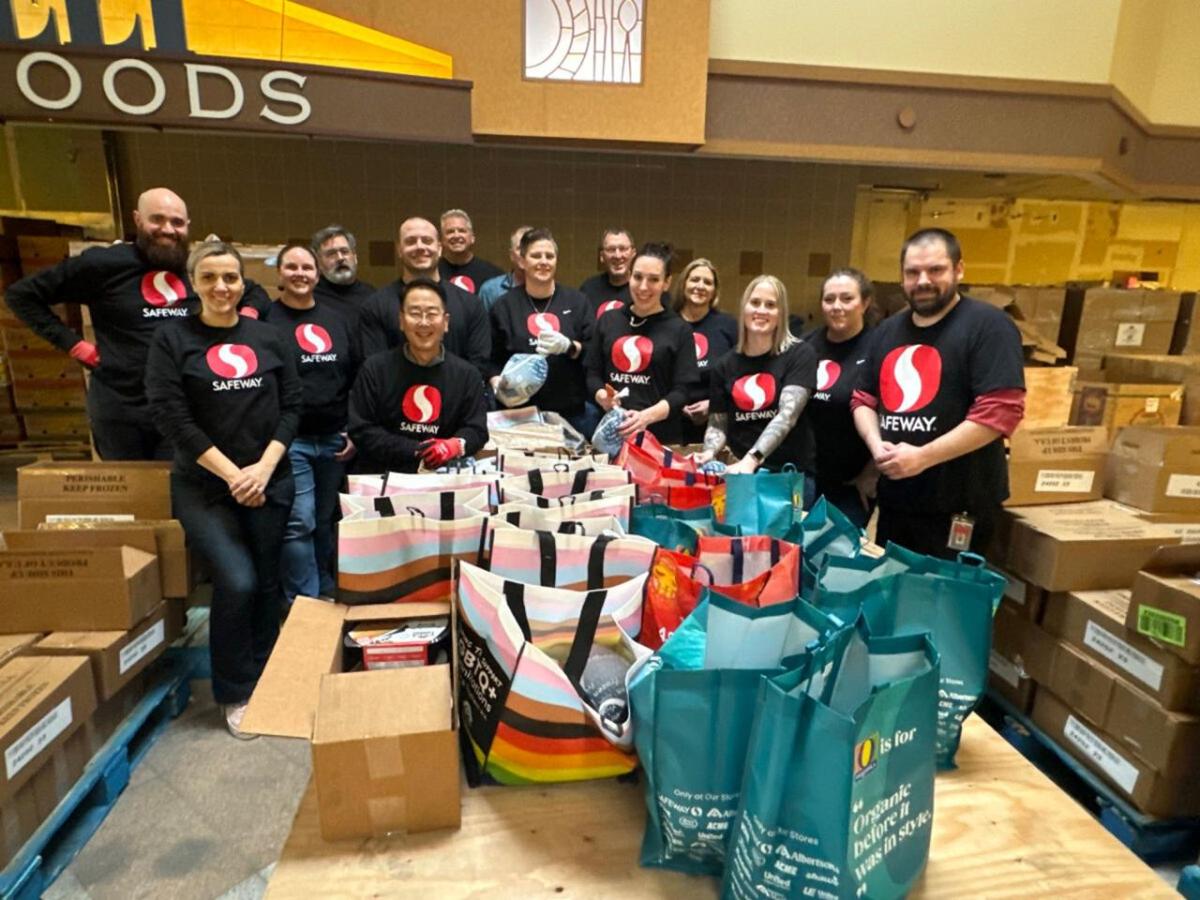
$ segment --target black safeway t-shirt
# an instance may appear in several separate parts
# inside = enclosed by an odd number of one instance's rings
[[[628,306],[631,302],[630,286],[628,281],[622,285],[613,285],[605,272],[593,276],[585,280],[580,286],[580,291],[588,298],[593,320],[597,320],[608,311]]]
[[[870,459],[869,451],[856,430],[850,408],[851,397],[858,384],[859,373],[866,364],[871,332],[866,328],[847,341],[835,342],[828,339],[826,328],[822,327],[805,336],[804,342],[814,349],[817,359],[816,388],[804,414],[811,424],[816,446],[816,479],[827,484],[843,484],[857,476]]]
[[[278,329],[285,346],[291,349],[303,386],[303,407],[298,434],[308,436],[330,435],[344,430],[346,426],[348,396],[357,368],[350,328],[344,316],[325,302],[318,300],[311,309],[296,310],[279,301],[273,304],[263,320]]]
[[[314,296],[319,303],[324,303],[342,314],[351,328],[351,334],[354,335],[358,327],[359,318],[366,300],[375,293],[376,288],[367,282],[357,280],[347,285],[336,284],[321,276],[314,288]]]
[[[589,395],[593,396],[608,383],[619,391],[627,387],[630,394],[619,401],[622,408],[635,411],[645,409],[664,399],[670,404],[670,411],[666,419],[651,426],[650,430],[663,442],[678,443],[681,438],[681,410],[699,378],[691,329],[683,319],[667,309],[645,318],[634,315],[631,306],[605,313],[597,323],[587,354],[587,380]]]
[[[918,328],[907,311],[891,316],[876,327],[859,388],[878,399],[880,435],[884,441],[922,446],[942,436],[964,421],[976,398],[993,391],[1024,388],[1022,350],[1018,330],[1003,311],[984,303],[963,296],[954,308],[934,326]],[[1008,497],[1008,481],[1002,441],[996,440],[982,448],[904,480],[879,479],[879,504],[906,512],[925,511],[936,516],[996,506]]]
[[[160,429],[176,446],[175,472],[204,485],[214,499],[228,494],[226,483],[196,463],[196,459],[213,445],[240,468],[257,462],[272,439],[288,445],[295,436],[301,412],[303,391],[290,348],[285,345],[276,327],[241,316],[232,328],[217,328],[206,325],[197,317],[189,317],[159,331],[149,352],[145,376],[146,394]],[[271,492],[290,470],[286,454],[278,465],[267,491],[269,498],[290,504],[291,499]]]
[[[713,309],[700,321],[687,324],[692,329],[700,381],[697,389],[689,399],[690,402],[708,397],[712,368],[714,364],[737,345],[737,322],[731,315]]]
[[[557,285],[551,298],[535,299],[530,297],[524,286],[515,287],[497,300],[490,313],[492,329],[493,375],[499,375],[508,359],[516,353],[536,353],[537,335],[544,330],[558,331],[571,340],[580,342],[585,351],[592,332],[592,326],[587,299],[582,293],[564,285]],[[532,397],[528,403],[541,409],[572,415],[582,410],[585,394],[583,355],[573,359],[568,354],[546,356],[549,372],[545,386]]]
[[[462,359],[447,352],[442,361],[429,366],[421,366],[409,360],[402,347],[374,355],[363,363],[351,392],[349,411],[349,434],[360,452],[359,471],[381,474],[388,471],[415,472],[419,468],[418,447],[423,441],[433,438],[463,437],[467,455],[475,454],[486,442],[488,437],[483,387],[477,371]]]
[[[813,349],[803,343],[796,343],[778,355],[766,354],[751,357],[735,351],[725,355],[714,367],[711,384],[710,413],[724,413],[728,415],[727,444],[739,460],[752,449],[766,426],[777,415],[781,391],[790,385],[814,391],[817,363]],[[799,420],[775,452],[763,462],[766,467],[776,470],[788,462],[809,473],[814,465],[814,447],[810,424],[802,413]]]
[[[442,281],[450,283],[469,293],[477,295],[482,284],[492,278],[505,273],[493,264],[474,255],[471,260],[464,264],[455,264],[444,258],[440,259],[438,268]]]

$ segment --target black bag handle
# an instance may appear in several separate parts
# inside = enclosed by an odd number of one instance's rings
[[[732,578],[733,578],[732,584],[741,584],[744,580],[743,576],[744,572],[744,549],[743,542],[739,539],[733,539],[730,544],[730,548],[733,564]]]
[[[520,519],[520,512],[514,510],[505,514],[505,518],[509,525],[510,524],[519,527]]]
[[[771,566],[774,567],[780,560],[782,550],[779,539],[772,538],[770,546],[770,552]]]
[[[394,504],[393,497],[380,495],[374,498],[374,503],[375,511],[382,517],[393,517],[397,515]]]
[[[570,652],[562,668],[568,679],[576,689],[582,693],[580,683],[595,637],[607,592],[602,590],[596,590],[587,592],[582,606]]]
[[[528,471],[527,476],[531,492],[537,495],[543,494],[544,490],[544,480],[541,471],[535,468]]]
[[[531,631],[524,603],[524,593],[525,585],[519,582],[505,580],[503,587],[503,594],[507,605],[518,625],[525,640],[531,641]]]
[[[448,521],[455,518],[455,508],[454,501],[455,497],[453,491],[444,491],[439,495],[441,519]]]
[[[537,538],[539,554],[540,582],[542,586],[554,586],[556,579],[557,553],[553,533],[539,529],[535,534]]]
[[[378,496],[383,496],[385,495],[388,482],[391,473],[392,472],[388,471],[383,474],[380,491]]]
[[[583,468],[576,471],[573,478],[570,494],[579,494],[586,491],[589,477],[594,470],[590,468]]]
[[[587,575],[587,589],[594,590],[603,588],[605,564],[605,558],[608,546],[616,537],[602,534],[596,538],[589,552]]]
[[[424,511],[416,507],[412,506],[407,506],[406,510],[409,514],[418,515],[423,518],[426,518]]]
[[[582,522],[571,520],[567,520],[560,523],[557,530],[558,534],[585,534],[586,529]]]

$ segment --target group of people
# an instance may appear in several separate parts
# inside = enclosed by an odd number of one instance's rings
[[[901,277],[909,308],[871,328],[872,282],[855,268],[838,269],[823,282],[820,328],[796,334],[785,285],[769,274],[751,280],[733,317],[719,310],[720,277],[712,261],[695,258],[675,277],[669,245],[636,244],[626,228],[610,228],[600,236],[598,273],[576,289],[558,282],[558,244],[549,229],[524,226],[513,231],[507,273],[475,256],[471,218],[460,208],[444,213],[437,224],[416,216],[401,223],[396,248],[401,277],[377,290],[359,279],[355,237],[340,226],[323,228],[307,243],[288,243],[277,254],[279,297],[274,303],[246,274],[236,247],[213,237],[190,249],[187,205],[169,189],[155,188],[138,197],[135,242],[92,249],[12,285],[7,303],[34,330],[92,371],[88,407],[97,451],[103,459],[173,459],[173,505],[191,543],[213,571],[211,642],[214,693],[233,735],[279,630],[281,599],[334,594],[334,521],[346,470],[415,472],[473,455],[488,441],[487,418],[514,354],[545,356],[550,375],[528,402],[559,414],[588,437],[605,412],[620,408],[620,436],[649,430],[666,444],[694,443],[702,464],[727,451],[734,474],[793,465],[807,474],[806,505],[819,495],[864,526],[878,503],[877,539],[940,555],[985,548],[1008,487],[1002,442],[1023,415],[1022,351],[1016,328],[1001,311],[960,294],[963,260],[955,235],[936,229],[917,231],[901,249]],[[96,345],[72,331],[51,309],[67,301],[90,306]]]

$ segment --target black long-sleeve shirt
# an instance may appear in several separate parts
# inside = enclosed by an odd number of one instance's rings
[[[583,353],[591,337],[592,325],[588,300],[581,292],[563,285],[558,285],[550,298],[532,299],[524,286],[515,287],[500,298],[490,311],[492,334],[492,375],[500,375],[508,359],[515,354],[536,352],[537,336],[543,330],[558,331],[571,340],[580,342],[582,349],[578,358],[571,358],[571,353],[547,356],[549,372],[545,385],[530,399],[529,405],[569,415],[582,411],[584,400]]]
[[[357,371],[358,363],[349,323],[339,310],[319,299],[312,308],[295,310],[281,302],[274,303],[263,320],[278,329],[285,346],[291,350],[303,387],[303,407],[298,430],[299,435],[330,435],[344,430],[347,424],[349,391]]]
[[[351,332],[357,342],[357,331],[361,314],[366,301],[376,292],[376,287],[359,279],[347,285],[334,284],[322,275],[313,289],[314,296],[319,303],[324,303],[341,313],[351,327]]]
[[[276,327],[243,316],[229,329],[206,325],[197,317],[188,317],[158,331],[150,348],[145,373],[145,390],[158,426],[175,445],[175,472],[203,485],[212,500],[228,494],[226,483],[198,464],[198,457],[214,446],[240,468],[257,462],[273,439],[288,446],[296,435],[303,401],[303,389],[290,348],[285,345]],[[291,504],[279,489],[280,479],[291,470],[285,455],[278,465],[266,492],[269,500]]]
[[[349,433],[359,452],[359,471],[377,473],[390,471],[415,472],[419,466],[418,448],[423,441],[435,438],[463,438],[467,455],[475,454],[486,442],[488,435],[483,387],[477,372],[469,363],[448,352],[433,365],[423,366],[409,360],[403,346],[370,356],[362,365],[351,392],[349,406]]]
[[[661,441],[678,444],[681,434],[681,410],[699,379],[692,329],[681,317],[666,309],[645,318],[635,315],[630,307],[611,310],[602,315],[596,325],[586,358],[587,387],[591,397],[608,383],[618,390],[628,388],[629,394],[619,402],[623,409],[636,411],[646,409],[664,398],[671,409],[667,418],[649,428]]]

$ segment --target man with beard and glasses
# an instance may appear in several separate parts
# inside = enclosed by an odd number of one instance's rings
[[[167,188],[153,188],[140,194],[133,216],[136,232],[135,242],[92,249],[15,283],[7,290],[6,303],[31,329],[93,372],[87,396],[88,411],[97,452],[105,460],[171,459],[174,452],[152,420],[146,401],[144,378],[148,349],[156,331],[165,323],[193,312],[185,266],[188,254],[188,211],[183,199]],[[51,306],[72,301],[89,307],[98,343],[87,342],[53,313]]]
[[[892,541],[917,552],[951,559],[965,549],[982,554],[990,542],[1002,502],[1008,497],[1008,481],[1002,436],[1010,436],[1024,415],[1023,355],[1018,329],[1003,311],[958,292],[964,269],[959,241],[944,229],[922,229],[907,239],[901,253],[902,287],[910,309],[886,318],[877,328],[851,401],[854,421],[879,470],[877,543]]]
[[[311,244],[320,269],[320,276],[312,294],[318,302],[341,313],[350,325],[352,334],[356,332],[359,314],[366,299],[376,291],[374,286],[358,278],[358,262],[355,236],[340,225],[332,224],[318,231],[313,235]]]

